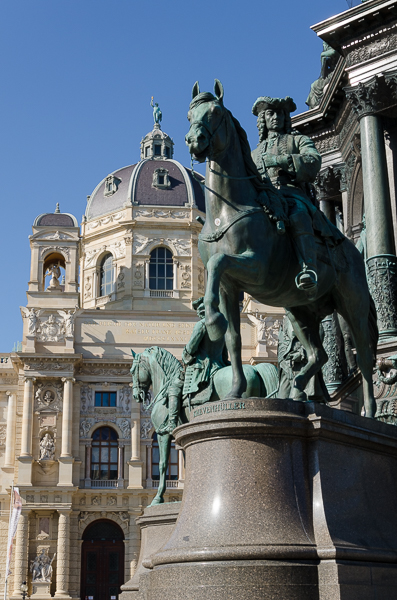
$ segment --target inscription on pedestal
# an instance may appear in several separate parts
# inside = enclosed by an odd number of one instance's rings
[[[244,402],[221,402],[221,403],[213,405],[204,406],[194,410],[193,413],[193,417],[199,416],[203,414],[207,414],[232,410],[240,410],[246,408]]]

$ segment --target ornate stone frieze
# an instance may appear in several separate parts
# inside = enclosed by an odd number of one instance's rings
[[[183,240],[175,238],[149,238],[137,233],[134,235],[133,248],[133,254],[143,253],[149,244],[157,243],[155,244],[166,244],[175,250],[176,254],[180,256],[187,256],[191,254],[191,245],[189,240]]]
[[[117,424],[119,427],[122,433],[124,439],[129,439],[131,436],[131,427],[130,420],[125,418],[117,420]]]
[[[119,408],[123,410],[124,412],[128,414],[130,412],[131,408],[131,403],[132,391],[131,386],[127,385],[122,387],[122,388],[119,392],[118,402]]]
[[[333,167],[327,167],[319,172],[314,183],[316,190],[318,200],[321,201],[326,200],[333,197],[339,193],[339,183],[336,177],[334,172]]]
[[[346,50],[348,53],[346,57],[346,66],[349,67],[353,66],[371,59],[377,56],[383,55],[388,52],[397,49],[397,42],[396,23],[389,28],[389,32],[385,37],[384,35],[384,29],[374,35],[383,35],[384,37],[382,37],[366,45],[362,45],[366,41],[360,40],[362,44],[353,48],[350,52],[348,47]]]
[[[155,209],[149,210],[138,210],[134,213],[134,217],[153,218],[163,218],[182,219],[189,218],[189,212],[187,211],[160,210]]]
[[[80,390],[81,398],[81,412],[86,413],[91,408],[93,408],[94,404],[94,395],[92,387],[88,385],[82,385]]]
[[[68,260],[70,256],[70,247],[66,246],[61,246],[55,245],[57,246],[44,246],[40,248],[40,256],[43,257],[48,251],[61,253],[64,257],[65,256]]]
[[[81,375],[90,375],[115,376],[129,376],[130,372],[130,365],[123,366],[105,367],[99,367],[95,365],[84,364],[79,366],[76,370],[76,374]]]
[[[375,114],[385,110],[393,106],[397,103],[397,72],[388,72],[379,76],[375,76],[365,82],[361,82],[356,86],[345,87],[344,89],[346,96],[352,107],[353,111],[358,119],[371,114]]]
[[[123,212],[118,212],[118,213],[101,218],[95,221],[89,222],[87,225],[87,230],[89,231],[93,229],[95,229],[101,226],[108,225],[114,222],[119,222],[123,217]]]

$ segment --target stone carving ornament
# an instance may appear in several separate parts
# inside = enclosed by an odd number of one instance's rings
[[[40,310],[32,308],[30,309],[21,306],[20,308],[23,318],[28,318],[28,335],[35,336],[36,334],[39,323],[39,317],[43,312],[40,308]]]
[[[134,213],[134,217],[157,218],[164,218],[183,219],[189,217],[189,213],[185,211],[159,210],[151,209],[153,210],[139,210]]]
[[[177,255],[186,256],[190,255],[191,251],[190,246],[190,240],[181,240],[173,238],[149,238],[139,234],[135,234],[134,237],[133,250],[133,254],[138,254],[143,252],[149,244],[159,243],[162,244],[168,244],[176,250]]]
[[[50,583],[52,578],[53,570],[52,564],[56,554],[53,555],[52,560],[49,556],[49,548],[42,548],[31,562],[30,570],[32,574],[32,581],[35,582],[39,581],[43,582]]]
[[[150,419],[146,419],[141,422],[141,438],[144,439],[149,439],[149,434],[153,426],[151,421]]]
[[[191,269],[190,265],[185,265],[181,266],[181,272],[182,270],[181,277],[182,278],[181,287],[183,289],[190,289],[191,287]]]
[[[54,460],[55,456],[55,445],[53,437],[49,433],[45,433],[43,437],[40,442],[40,460]]]
[[[104,251],[108,251],[117,259],[125,257],[126,248],[125,241],[118,241],[111,244],[105,245],[100,248],[98,248],[86,251],[85,256],[85,266],[88,267],[92,265],[95,261],[98,255]]]
[[[40,382],[36,385],[35,400],[35,410],[38,411],[46,410],[50,409],[54,411],[59,411],[61,408],[62,394],[63,388],[61,383],[52,383]]]
[[[66,310],[68,311],[59,310],[57,311],[59,315],[63,318],[63,332],[65,336],[69,338],[74,336],[74,324],[76,315],[79,311],[77,305],[74,310]]]
[[[122,408],[124,412],[128,413],[130,412],[131,400],[132,390],[130,386],[126,385],[127,386],[123,386],[119,393],[119,397],[118,399],[120,408]]]
[[[122,433],[123,437],[123,438],[128,439],[131,437],[131,427],[130,423],[128,419],[122,419],[117,423]]]
[[[6,439],[6,425],[0,425],[0,445],[5,445]]]
[[[81,388],[81,412],[85,413],[86,412],[92,407],[94,406],[94,397],[92,388],[88,385],[82,385]]]
[[[355,47],[347,56],[346,61],[346,65],[350,67],[356,64],[361,63],[377,56],[382,55],[397,48],[397,33],[390,33],[385,37],[365,46]],[[396,29],[397,25],[395,24],[389,29]]]
[[[59,342],[64,340],[64,324],[63,319],[58,316],[54,314],[50,314],[46,320],[41,320],[41,321],[37,329],[37,340],[41,342]]]
[[[82,419],[80,423],[80,437],[84,438],[88,438],[88,433],[91,428],[94,422],[90,419]]]

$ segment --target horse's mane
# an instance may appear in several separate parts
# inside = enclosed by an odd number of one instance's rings
[[[179,373],[182,367],[180,362],[167,350],[161,347],[154,346],[144,350],[143,356],[145,353],[154,354],[155,360],[159,365],[166,375],[173,375]]]
[[[239,140],[246,173],[258,194],[257,202],[264,207],[265,210],[273,220],[286,220],[287,209],[285,200],[281,193],[274,187],[270,180],[264,182],[251,156],[251,151],[246,132],[239,122],[227,108],[223,104],[223,100],[218,98],[209,92],[202,92],[195,96],[190,103],[190,111],[201,104],[209,102],[216,102],[220,104],[229,116],[235,128]]]

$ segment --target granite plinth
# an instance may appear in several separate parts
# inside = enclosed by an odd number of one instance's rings
[[[180,502],[173,502],[153,506],[145,509],[143,515],[136,519],[136,523],[140,526],[141,532],[141,548],[137,567],[133,577],[121,587],[122,592],[119,597],[122,600],[141,600],[140,587],[140,577],[149,570],[143,566],[143,561],[149,559],[151,555],[159,550],[168,539],[175,525],[181,504]]]
[[[243,401],[211,403],[191,411],[191,422],[175,430],[176,441],[186,451],[186,474],[183,501],[176,525],[167,542],[144,565],[151,569],[141,580],[143,600],[205,600],[257,600],[307,600],[397,598],[397,519],[392,512],[397,490],[397,431],[395,427],[314,403],[300,403],[289,400],[252,398]]]

